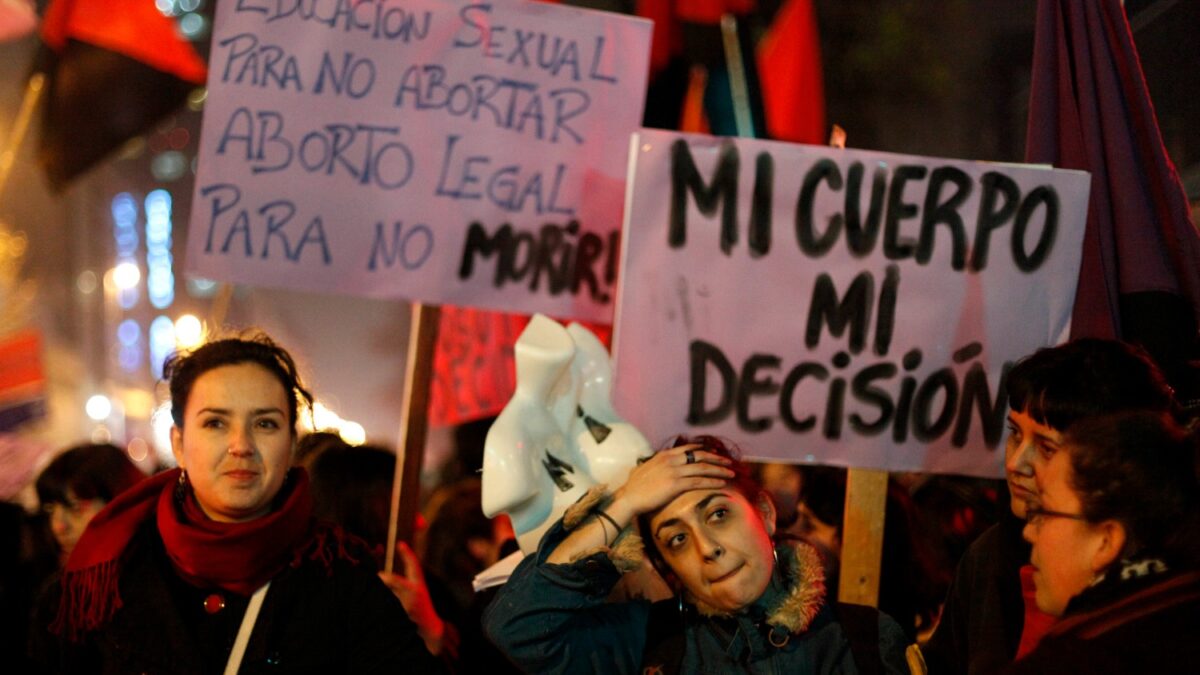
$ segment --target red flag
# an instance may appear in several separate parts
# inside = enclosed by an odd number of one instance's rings
[[[514,345],[530,319],[527,315],[512,314],[445,305],[441,308],[428,415],[430,426],[450,426],[498,414],[513,395],[516,383],[514,355]],[[611,327],[581,322],[607,346],[611,341]]]
[[[41,334],[34,330],[26,330],[0,339],[0,432],[11,431],[28,422],[46,415],[46,380],[41,358]]]
[[[428,418],[430,426],[448,426],[496,414],[505,406],[515,390],[514,343],[529,320],[528,316],[495,312],[445,305],[441,307],[434,361]]]
[[[1191,344],[1195,339],[1195,317],[1200,315],[1200,239],[1190,219],[1188,202],[1176,171],[1165,150],[1121,0],[1039,0],[1032,75],[1025,161],[1091,172],[1092,181],[1080,276],[1072,320],[1072,337],[1129,337],[1122,322],[1121,301],[1133,294],[1175,295],[1192,311],[1191,321],[1180,320],[1184,328],[1176,340]]]
[[[175,21],[162,13],[151,0],[55,0],[47,7],[41,30],[43,41],[55,51],[61,53],[71,38],[124,55],[197,86],[206,82],[206,66],[190,43],[180,35]]]
[[[811,0],[789,0],[779,10],[768,32],[761,40],[758,51],[758,61],[767,129],[770,138],[800,143],[823,144],[825,132],[822,67],[817,26]]]
[[[52,51],[44,70],[49,78],[39,152],[40,159],[54,188],[60,188],[131,138],[138,136],[181,105],[194,87],[206,80],[206,67],[189,42],[178,33],[174,20],[161,14],[151,0],[57,0],[49,5],[42,27],[42,38]]]

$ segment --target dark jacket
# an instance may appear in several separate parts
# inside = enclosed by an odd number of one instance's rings
[[[662,626],[649,627],[650,620],[662,621],[663,614],[646,601],[611,603],[605,600],[621,575],[603,551],[568,565],[549,564],[545,560],[565,535],[560,522],[546,534],[537,553],[524,559],[484,614],[484,626],[490,638],[519,666],[530,673],[643,673],[643,666],[661,667],[662,650],[652,649],[646,654],[649,634],[653,633],[657,645],[663,637]],[[846,633],[818,595],[816,615],[806,629],[771,644],[770,627],[751,610],[728,617],[706,617],[685,603],[673,615],[676,647],[668,658],[678,658],[680,673],[777,672],[858,674]],[[879,657],[885,673],[909,673],[904,651],[907,645],[902,629],[890,618],[876,612]],[[793,580],[780,580],[790,592]]]
[[[1085,591],[1069,603],[1066,613],[1041,641],[1034,651],[1016,663],[1006,672],[1020,675],[1058,673],[1118,674],[1137,673],[1196,673],[1200,663],[1200,571],[1194,571],[1126,581],[1109,580]]]
[[[1019,569],[1029,561],[1030,546],[1022,537],[1023,521],[1006,511],[998,523],[981,534],[966,551],[959,563],[935,633],[922,649],[931,675],[993,675],[1012,662],[1017,652],[1024,624],[1024,610]]]
[[[442,665],[430,656],[399,601],[379,580],[364,550],[361,566],[337,559],[330,570],[312,559],[286,569],[272,580],[245,654],[240,673],[413,673],[442,672]],[[222,591],[226,607],[211,615],[204,610],[205,600],[215,590],[196,588],[181,580],[173,571],[158,533],[150,524],[137,533],[126,552],[119,583],[122,606],[108,623],[75,644],[50,633],[47,627],[58,608],[59,586],[43,596],[36,609],[30,647],[31,659],[46,673],[169,673],[173,675],[220,674],[223,670],[249,599]]]

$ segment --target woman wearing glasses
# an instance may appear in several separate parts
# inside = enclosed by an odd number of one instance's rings
[[[1031,545],[1038,608],[1060,618],[1029,656],[1013,665],[1012,673],[1193,672],[1200,658],[1200,574],[1197,555],[1200,538],[1200,494],[1195,473],[1196,443],[1169,416],[1148,412],[1130,412],[1083,421],[1066,433],[1061,451],[1051,456],[1039,472],[1039,498],[1027,507],[1024,535]]]

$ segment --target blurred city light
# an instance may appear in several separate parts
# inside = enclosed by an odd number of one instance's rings
[[[97,422],[105,421],[112,413],[112,404],[110,400],[107,396],[100,394],[96,394],[89,398],[85,404],[85,411],[89,418]]]
[[[135,288],[141,280],[141,273],[137,264],[133,262],[121,262],[113,270],[113,280],[119,290],[123,290]]]
[[[367,441],[364,426],[355,422],[342,419],[338,414],[320,402],[314,402],[310,415],[301,415],[299,422],[300,432],[304,434],[319,431],[336,433],[347,443],[351,445],[361,445]]]
[[[202,344],[204,340],[204,331],[202,323],[196,316],[189,314],[184,314],[177,319],[174,325],[175,333],[175,340],[178,348],[186,350],[194,349]]]

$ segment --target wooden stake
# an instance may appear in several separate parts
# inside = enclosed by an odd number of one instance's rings
[[[393,572],[396,540],[411,542],[419,503],[420,476],[427,433],[427,416],[440,310],[438,305],[413,303],[406,367],[405,387],[402,405],[402,418],[397,449],[397,459],[393,486],[384,571]]]
[[[34,112],[39,101],[45,84],[45,75],[41,73],[33,73],[27,82],[22,102],[10,136],[3,150],[0,154],[0,196],[2,196],[18,153],[22,145]]]
[[[845,508],[844,513],[838,599],[843,602],[876,607],[878,600],[888,475],[886,471],[850,468],[848,472]]]

